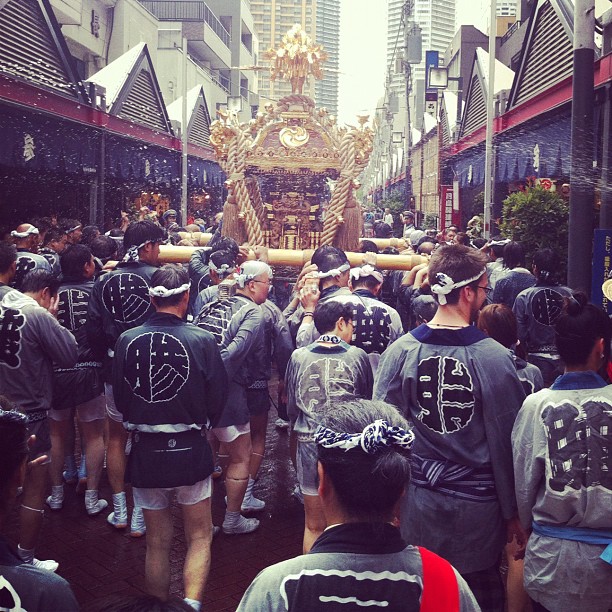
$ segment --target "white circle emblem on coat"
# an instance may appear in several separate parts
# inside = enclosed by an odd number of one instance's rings
[[[128,344],[125,357],[125,379],[132,388],[133,393],[148,403],[166,402],[174,399],[189,377],[190,364],[188,354],[183,344],[175,337],[163,332],[147,332],[136,337]]]

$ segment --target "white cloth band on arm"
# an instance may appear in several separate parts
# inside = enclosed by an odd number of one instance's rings
[[[484,269],[473,277],[465,280],[456,282],[449,276],[443,273],[438,273],[436,276],[437,283],[431,287],[431,291],[437,295],[439,304],[442,305],[446,305],[447,301],[445,296],[455,289],[460,288],[480,279],[487,269]]]
[[[164,298],[169,297],[183,293],[190,289],[190,283],[185,283],[179,287],[172,289],[168,289],[163,286],[159,286],[153,287],[149,289],[149,297],[159,297]]]
[[[14,229],[11,233],[11,236],[17,238],[26,238],[30,235],[39,235],[39,229],[33,226],[30,226],[26,231],[22,232],[18,232]]]

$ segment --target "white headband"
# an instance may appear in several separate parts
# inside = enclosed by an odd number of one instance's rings
[[[219,265],[221,266],[216,266],[212,260],[212,258],[209,262],[209,268],[221,275],[231,270],[235,270],[236,266],[234,263],[234,265],[230,265],[226,263]]]
[[[361,278],[373,277],[380,283],[384,282],[384,278],[381,272],[377,270],[370,264],[367,264],[360,267],[353,268],[350,272],[350,276],[355,280],[359,280]]]
[[[169,289],[163,286],[159,286],[153,287],[149,289],[149,297],[158,297],[165,298],[180,294],[188,291],[190,287],[190,283],[186,283],[175,289]]]
[[[335,277],[350,269],[350,265],[347,261],[347,263],[343,264],[338,268],[332,269],[327,272],[317,272],[317,277],[320,279],[330,277]]]
[[[11,234],[12,237],[19,238],[21,239],[26,238],[30,235],[39,235],[39,229],[34,226],[30,226],[26,231],[22,232],[18,232],[15,230],[12,231]]]
[[[67,235],[69,233],[71,233],[82,227],[82,225],[80,224],[78,225],[73,227],[67,230],[66,231]]]
[[[504,246],[510,243],[512,241],[509,239],[504,239],[500,240],[491,240],[489,244],[491,246]]]
[[[431,287],[431,291],[438,296],[438,301],[440,305],[446,305],[447,301],[445,296],[455,289],[465,286],[477,280],[482,277],[486,270],[486,268],[473,277],[462,281],[455,282],[450,276],[443,273],[438,273],[436,276],[437,283]]]

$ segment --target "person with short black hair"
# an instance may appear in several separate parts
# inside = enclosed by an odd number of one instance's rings
[[[373,241],[369,240],[360,240],[360,252],[365,253],[369,253],[367,252],[378,254],[379,250],[377,246]]]
[[[334,295],[331,300],[350,305],[352,309],[352,318],[354,326],[351,344],[364,350],[368,355],[373,372],[375,373],[381,355],[388,346],[403,334],[403,328],[401,318],[397,311],[380,300],[380,295],[384,280],[383,272],[368,264],[350,269],[349,285],[352,291],[351,295]],[[301,344],[298,335],[298,346]]]
[[[407,422],[394,407],[383,403],[364,400],[349,400],[338,403],[327,410],[314,434],[318,479],[317,489],[327,528],[314,543],[308,554],[278,563],[263,570],[247,589],[238,607],[239,612],[261,611],[318,610],[327,607],[322,601],[337,603],[338,608],[354,609],[366,605],[382,609],[396,610],[475,611],[480,609],[465,582],[449,563],[426,549],[405,544],[396,525],[398,504],[410,479],[410,450],[414,437]]]
[[[58,226],[65,231],[67,238],[67,244],[77,244],[81,242],[83,231],[83,227],[81,222],[76,219],[65,218],[59,220]]]
[[[90,346],[96,359],[102,361],[108,424],[107,471],[113,495],[113,511],[108,518],[108,522],[117,529],[126,529],[128,518],[124,479],[126,458],[125,451],[128,435],[122,424],[122,418],[114,403],[111,381],[112,362],[116,341],[123,332],[143,324],[154,311],[149,292],[151,278],[158,268],[160,245],[166,239],[165,230],[149,219],[130,223],[123,236],[124,258],[115,269],[97,278],[92,289],[85,328]],[[130,532],[135,538],[144,535],[146,529],[141,511],[136,507],[132,515]]]
[[[316,250],[313,254],[311,262],[317,268],[306,276],[305,285],[299,292],[300,304],[288,320],[290,330],[296,335],[296,347],[307,346],[318,337],[318,332],[313,325],[312,315],[317,304],[326,302],[337,297],[351,295],[350,289],[348,288],[350,265],[344,251],[330,245],[324,245]]]
[[[553,382],[552,387],[527,397],[517,417],[512,436],[519,516],[524,527],[532,531],[527,544],[524,563],[525,587],[532,600],[534,612],[565,610],[604,612],[612,608],[612,548],[612,471],[610,450],[612,446],[612,388],[601,376],[609,362],[612,332],[610,320],[603,310],[589,303],[585,293],[572,293],[564,299],[563,308],[554,325],[555,341],[558,352],[565,365],[564,373]]]
[[[39,254],[43,256],[50,264],[54,274],[59,275],[61,274],[61,268],[59,260],[59,256],[66,249],[67,237],[65,231],[57,227],[51,227],[45,234],[42,243],[42,248],[39,249]]]
[[[322,417],[334,402],[345,401],[356,398],[371,399],[373,375],[367,354],[361,349],[350,345],[353,333],[353,310],[351,305],[334,299],[318,304],[313,314],[314,324],[320,335],[316,341],[293,352],[286,371],[285,386],[287,397],[287,411],[292,427],[292,434],[297,440],[297,469],[299,486],[304,498],[305,520],[303,551],[307,552],[326,526],[317,492],[316,451],[313,435]]]
[[[48,454],[51,448],[48,417],[48,412],[52,406],[53,380],[53,367],[71,368],[77,361],[77,344],[73,335],[56,320],[59,280],[49,272],[42,270],[35,270],[26,275],[22,283],[23,293],[15,290],[8,292],[0,303],[0,385],[4,395],[21,411],[28,417],[28,428],[31,434],[36,435],[36,443],[30,450],[31,460]],[[21,507],[19,555],[23,561],[41,568],[55,571],[59,565],[54,561],[40,561],[34,558],[35,547],[41,529],[45,495],[49,471],[48,458],[42,465],[27,475]]]
[[[521,243],[512,241],[505,245],[503,253],[503,267],[502,271],[497,278],[491,299],[492,303],[503,304],[511,308],[513,307],[516,297],[520,292],[534,285],[536,281],[535,277],[525,268],[525,254]]]
[[[17,258],[17,251],[15,246],[9,243],[0,240],[0,302],[5,294],[12,290],[11,283],[15,274]]]
[[[559,266],[559,256],[553,249],[540,249],[534,254],[532,270],[536,280],[535,285],[519,293],[514,301],[513,310],[517,320],[519,340],[527,352],[527,361],[537,366],[542,374],[545,386],[550,386],[563,371],[563,364],[556,347],[554,326],[562,311],[564,298],[571,296],[571,289],[558,283],[557,277]]]
[[[149,292],[155,311],[144,324],[126,331],[118,339],[113,367],[113,390],[116,406],[128,431],[135,432],[128,467],[136,505],[143,509],[147,532],[147,555],[145,565],[146,588],[149,593],[165,600],[169,598],[170,576],[169,558],[172,539],[171,501],[174,493],[182,510],[187,548],[183,573],[185,601],[199,611],[210,564],[210,546],[212,539],[211,503],[213,460],[211,448],[204,434],[206,426],[215,426],[221,417],[226,397],[227,378],[220,352],[212,335],[184,321],[188,309],[190,284],[187,271],[179,265],[165,264],[152,275]]]
[[[25,564],[9,543],[1,534],[18,498],[18,490],[23,484],[26,470],[39,470],[46,459],[44,455],[28,465],[29,446],[33,441],[28,434],[28,419],[24,414],[16,410],[13,404],[4,396],[0,396],[0,594],[0,607],[4,610],[27,610],[31,612],[45,612],[49,610],[78,611],[79,607],[68,583],[62,578],[50,572]]]
[[[74,453],[74,420],[76,412],[83,437],[81,452],[81,473],[86,484],[85,497],[85,508],[89,516],[95,516],[107,507],[107,501],[99,499],[98,490],[104,459],[105,398],[100,362],[95,361],[87,337],[85,326],[96,267],[90,248],[84,244],[75,244],[70,246],[61,254],[62,282],[58,292],[58,309],[57,318],[61,325],[73,333],[78,343],[79,355],[77,364],[72,368],[56,368],[54,374],[53,408],[49,413],[52,446],[51,457],[51,494],[45,502],[53,510],[61,510],[64,500],[63,466],[66,461],[66,480],[77,477]]]
[[[401,337],[385,351],[378,367],[373,397],[396,405],[414,425],[416,438],[413,460],[413,478],[403,504],[401,526],[404,537],[409,541],[426,546],[451,562],[466,580],[483,609],[502,612],[504,608],[504,589],[497,565],[507,537],[516,534],[519,542],[523,536],[516,515],[510,438],[513,422],[525,396],[509,351],[472,325],[486,297],[486,256],[479,251],[460,245],[443,246],[433,254],[428,267],[429,285],[440,306],[432,320]]]
[[[95,225],[87,225],[82,229],[82,233],[80,242],[86,246],[91,247],[92,241],[101,235],[100,229]]]
[[[114,258],[117,257],[118,249],[117,241],[106,235],[100,235],[91,241],[90,247],[95,260],[96,260],[97,272],[100,272],[105,265]]]
[[[227,249],[211,251],[208,260],[208,274],[211,285],[200,290],[195,299],[191,308],[192,316],[196,317],[205,305],[218,299],[218,285],[224,280],[230,277],[237,272],[236,251]]]

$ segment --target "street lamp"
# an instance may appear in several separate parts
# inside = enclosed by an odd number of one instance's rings
[[[448,85],[450,81],[457,83],[457,113],[456,117],[457,133],[459,133],[462,119],[461,114],[463,87],[463,79],[461,76],[457,77],[452,77],[448,75],[448,67],[438,67],[430,66],[428,72],[428,76],[427,89],[437,89],[441,90],[448,89]]]

